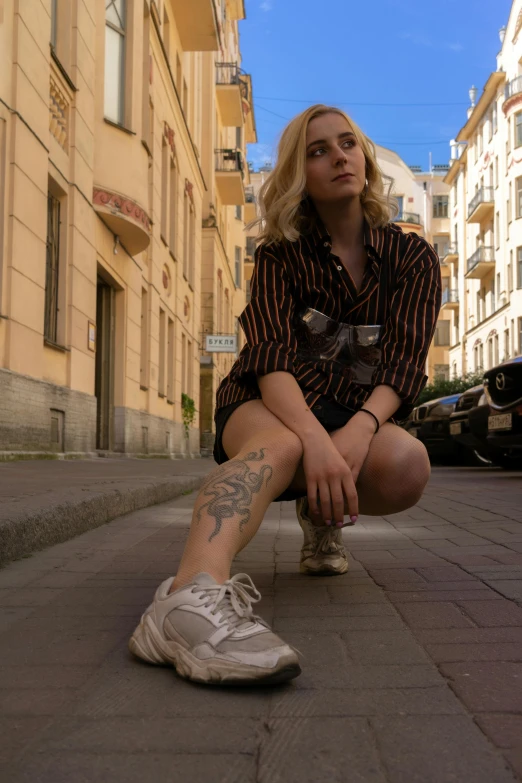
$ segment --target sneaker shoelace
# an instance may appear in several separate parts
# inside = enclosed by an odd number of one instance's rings
[[[302,517],[308,522],[313,532],[315,550],[314,555],[323,554],[335,554],[341,552],[343,548],[341,529],[333,526],[315,526],[309,515],[309,507],[307,502],[304,502],[301,511]]]
[[[203,605],[211,608],[211,614],[221,613],[223,624],[227,623],[229,631],[248,624],[260,623],[266,625],[262,619],[253,613],[252,604],[261,600],[261,595],[255,586],[251,578],[246,574],[236,574],[224,583],[208,586],[194,587],[192,591],[207,596],[207,601]]]

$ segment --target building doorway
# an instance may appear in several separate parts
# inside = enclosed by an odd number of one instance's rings
[[[113,287],[100,277],[97,279],[96,329],[95,395],[97,400],[96,433],[96,449],[108,451],[113,449],[114,376],[114,354],[115,310],[114,304],[115,292]]]

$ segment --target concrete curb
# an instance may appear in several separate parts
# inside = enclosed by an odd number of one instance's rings
[[[72,501],[48,505],[39,513],[24,514],[6,521],[0,525],[0,566],[49,546],[68,540],[77,535],[105,524],[118,517],[137,510],[168,501],[199,488],[206,476],[174,476],[166,480],[157,480],[142,487],[116,488],[102,491],[90,490],[91,496],[77,502]]]

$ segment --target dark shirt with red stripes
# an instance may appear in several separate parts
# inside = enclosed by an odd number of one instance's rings
[[[401,405],[394,418],[403,419],[410,413],[427,380],[425,366],[441,303],[441,280],[439,258],[428,242],[414,233],[406,233],[392,222],[380,228],[372,228],[365,222],[364,239],[368,259],[359,291],[339,258],[332,253],[331,239],[321,222],[307,235],[301,235],[296,241],[257,246],[251,285],[251,299],[239,319],[247,341],[229,373],[222,381],[217,391],[216,410],[239,401],[261,398],[257,377],[277,371],[289,372],[295,377],[310,408],[322,394],[354,410],[360,408],[377,385],[390,385],[401,399]],[[295,314],[307,307],[314,308],[338,322],[356,325],[382,324],[381,363],[375,370],[371,387],[363,387],[353,382],[349,373],[339,373],[329,361],[302,361],[297,358],[297,343],[293,327]]]

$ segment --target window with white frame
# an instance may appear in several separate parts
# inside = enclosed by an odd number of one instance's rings
[[[237,288],[241,287],[241,249],[239,246],[235,246],[235,284]]]
[[[515,114],[514,123],[515,123],[514,134],[515,132],[514,140],[514,144],[515,148],[522,146],[522,111]]]
[[[522,217],[522,177],[518,177],[515,181],[516,205],[515,203],[516,209],[516,218]]]
[[[522,289],[522,247],[517,247],[516,251],[517,255],[517,266],[516,281],[517,289]]]
[[[448,217],[449,195],[435,195],[433,198],[433,218],[444,218]]]
[[[492,132],[496,134],[498,127],[498,110],[497,103],[495,100],[492,106]]]
[[[125,97],[125,66],[126,20],[126,0],[106,0],[105,16],[106,20],[105,31],[105,79],[104,112],[106,119],[120,125],[124,125]]]

